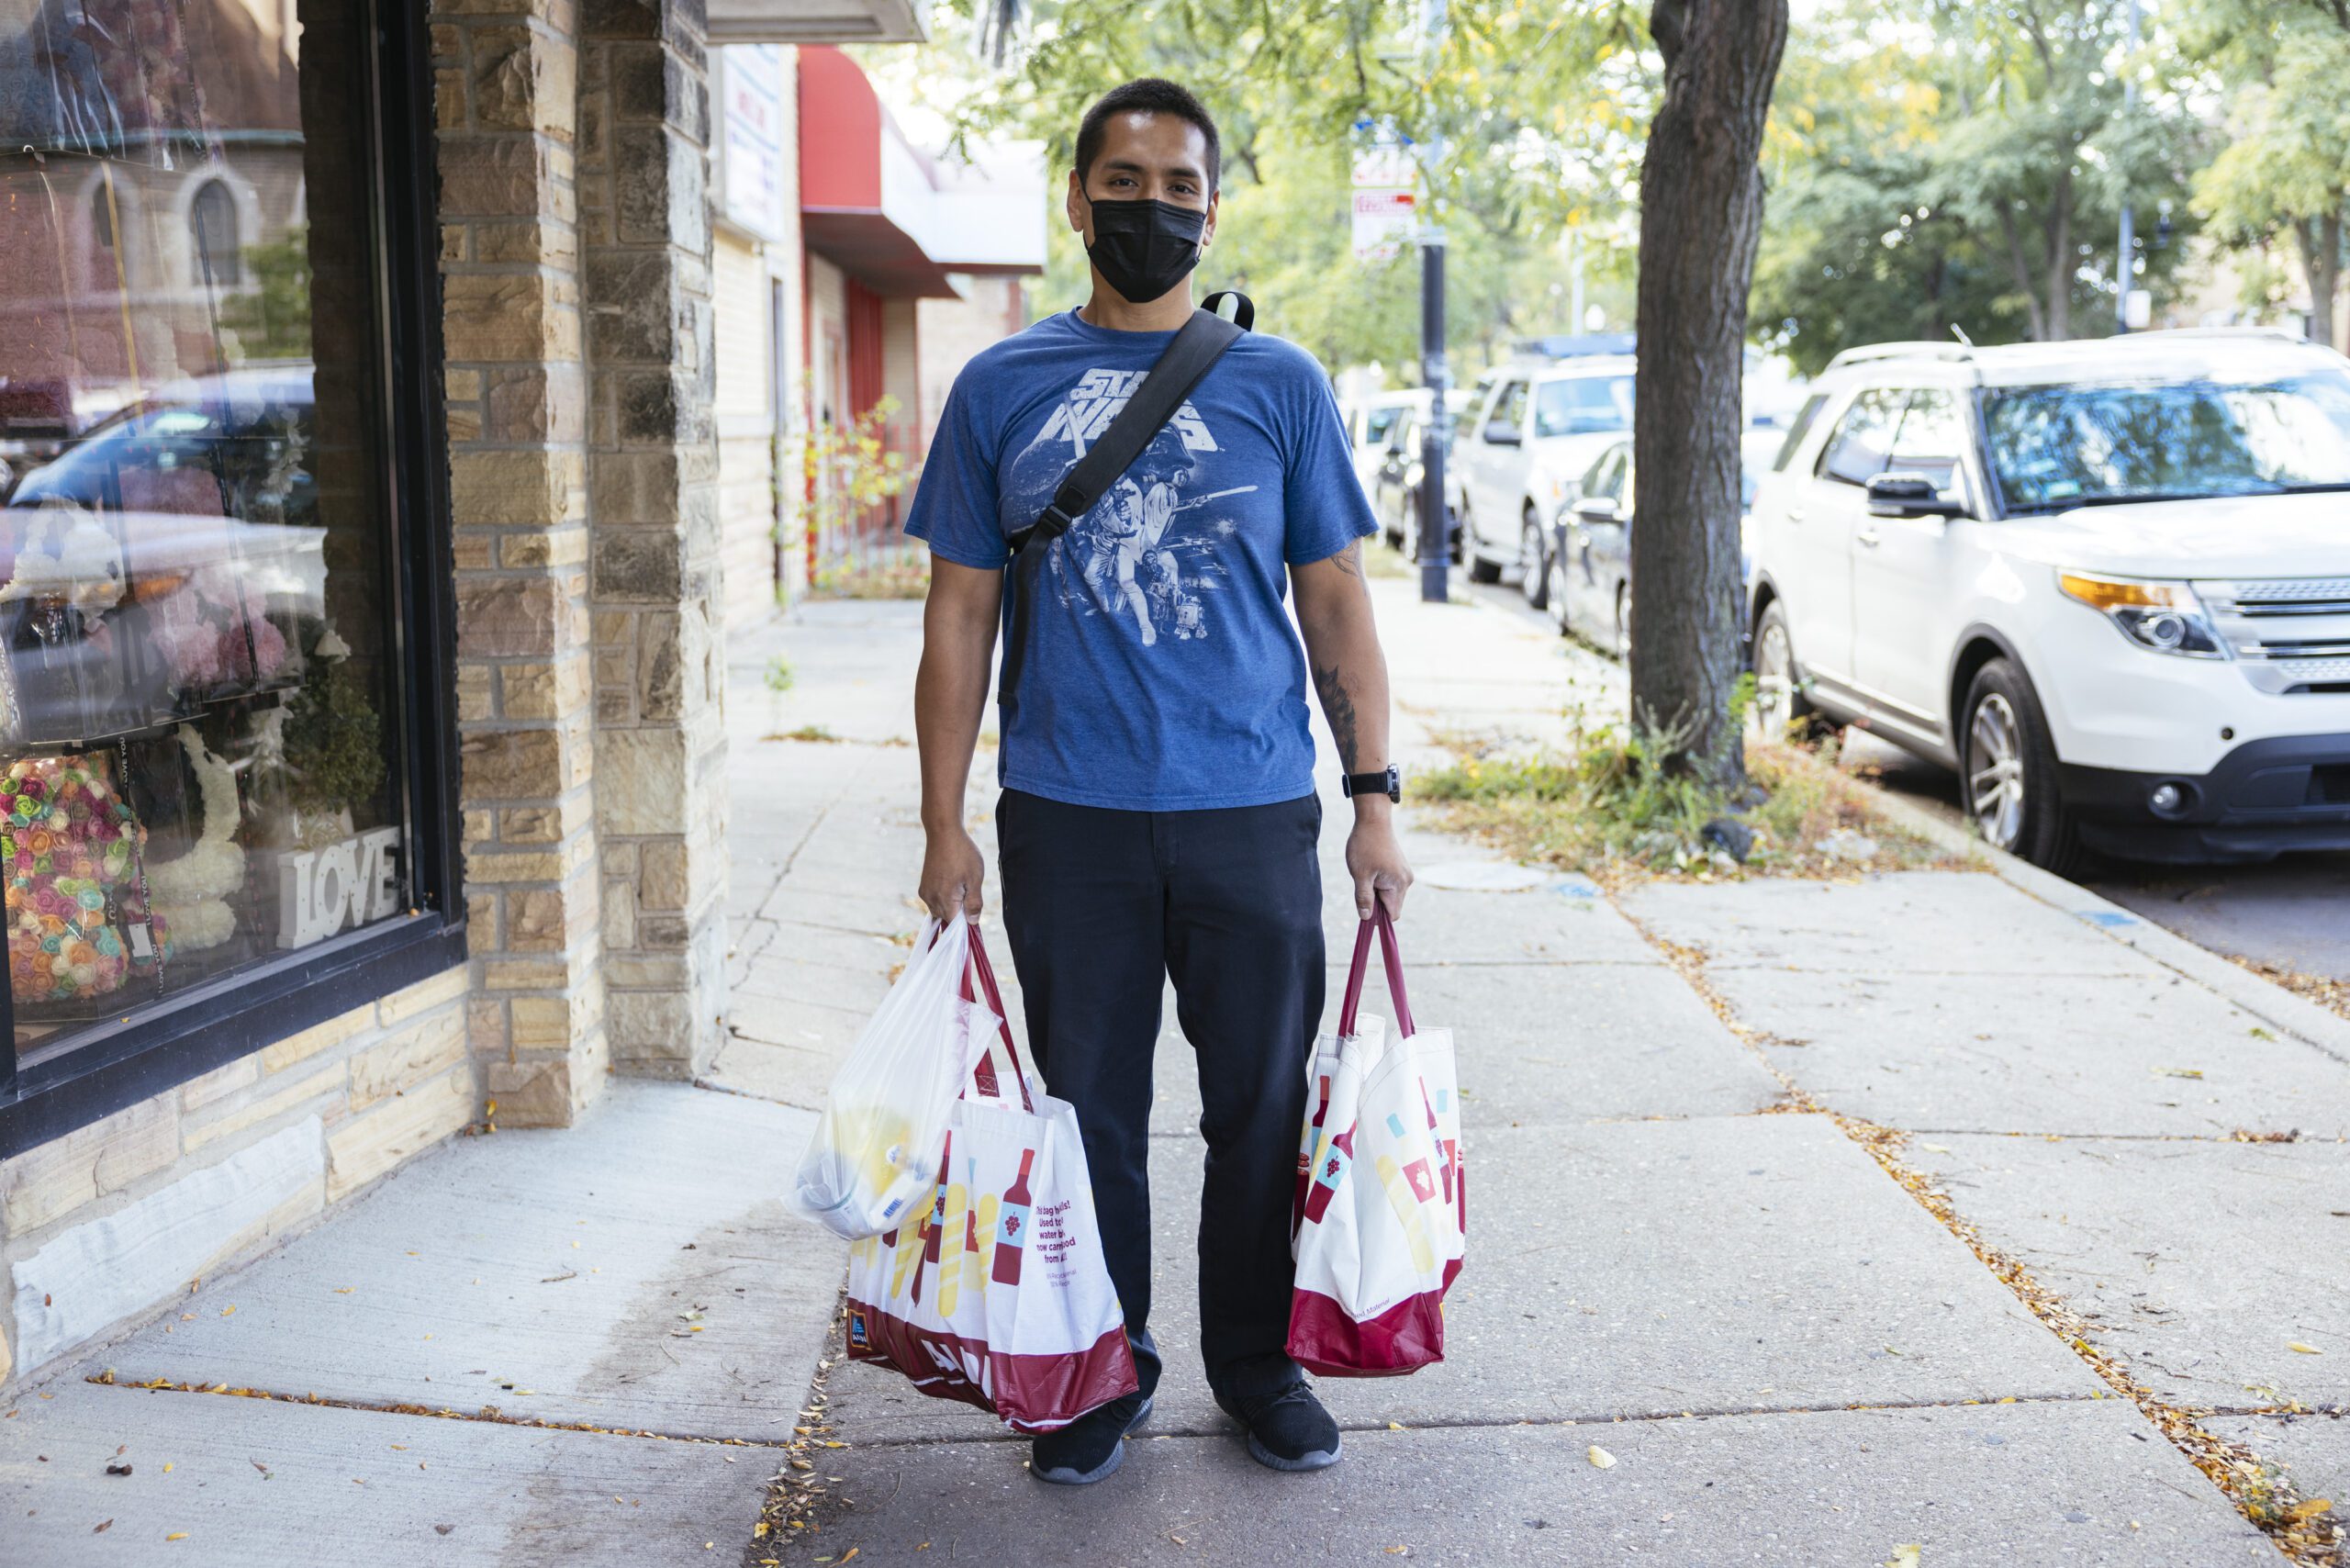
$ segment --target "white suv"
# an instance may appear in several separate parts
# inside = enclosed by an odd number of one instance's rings
[[[2288,849],[2350,846],[2350,360],[2282,333],[2175,331],[2074,343],[1974,349],[1934,343],[1890,344],[1841,354],[1819,379],[1758,493],[1748,528],[1754,660],[1763,723],[1856,723],[1960,772],[1967,811],[1988,841],[2059,869],[2087,847],[2144,860],[2265,859]]]
[[[1574,498],[1583,475],[1606,448],[1631,430],[1635,360],[1631,354],[1605,354],[1559,361],[1547,359],[1510,364],[1497,374],[1481,407],[1453,443],[1452,457],[1463,534],[1462,552],[1472,580],[1487,584],[1506,578],[1520,583],[1536,609],[1546,604],[1551,521],[1562,503]]]

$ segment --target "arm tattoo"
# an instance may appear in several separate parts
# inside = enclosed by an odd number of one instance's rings
[[[1313,678],[1343,767],[1350,772],[1356,769],[1358,750],[1357,714],[1354,700],[1342,683],[1337,666],[1314,667]]]
[[[1330,558],[1341,571],[1360,579],[1362,575],[1360,560],[1360,542],[1359,540],[1349,543]]]

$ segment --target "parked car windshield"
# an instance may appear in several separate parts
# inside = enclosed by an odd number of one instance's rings
[[[1630,375],[1589,375],[1544,383],[1536,390],[1536,434],[1538,438],[1628,430],[1631,427],[1634,381]]]
[[[2034,511],[2102,503],[2277,493],[2297,489],[2350,487],[2350,375],[2329,372],[2270,381],[2233,383],[2212,381],[1994,387],[1985,395],[1985,426],[1992,464],[2011,509]]]

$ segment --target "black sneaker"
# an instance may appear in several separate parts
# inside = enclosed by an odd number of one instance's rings
[[[1311,1471],[1335,1464],[1341,1456],[1340,1434],[1336,1423],[1303,1380],[1268,1394],[1237,1398],[1217,1394],[1217,1404],[1248,1429],[1249,1454],[1261,1464],[1281,1471]]]
[[[1106,1403],[1058,1430],[1036,1435],[1032,1441],[1031,1471],[1041,1481],[1057,1484],[1083,1485],[1099,1482],[1117,1471],[1125,1457],[1124,1437],[1147,1419],[1155,1404],[1152,1396],[1136,1392]]]

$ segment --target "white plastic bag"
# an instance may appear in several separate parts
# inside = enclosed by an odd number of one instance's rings
[[[850,1240],[877,1236],[905,1217],[911,1206],[927,1203],[937,1183],[942,1145],[955,1102],[1002,1022],[986,1005],[968,999],[964,977],[970,946],[969,923],[960,917],[946,923],[926,922],[904,969],[866,1026],[831,1084],[825,1107],[799,1165],[794,1190],[786,1200],[794,1212]]]

